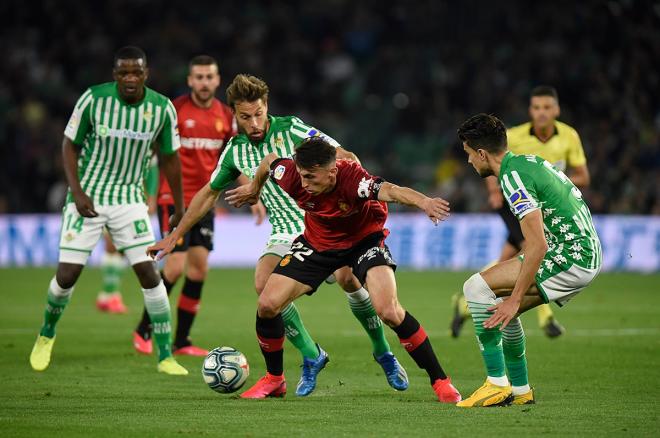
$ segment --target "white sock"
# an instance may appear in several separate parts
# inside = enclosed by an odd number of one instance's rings
[[[528,393],[531,389],[528,383],[527,385],[521,386],[514,386],[512,387],[512,391],[514,395],[522,395]]]
[[[369,298],[369,294],[367,290],[363,287],[361,287],[361,288],[353,292],[345,292],[348,299],[349,303],[361,303],[364,301]]]
[[[509,386],[509,382],[507,376],[505,375],[501,377],[496,377],[488,376],[487,379],[489,382],[495,385],[504,387]]]

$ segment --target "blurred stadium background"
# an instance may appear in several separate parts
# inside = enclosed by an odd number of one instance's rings
[[[0,64],[0,238],[0,309],[0,381],[6,395],[0,398],[0,423],[10,436],[38,434],[156,436],[176,433],[260,435],[272,430],[275,435],[321,434],[325,430],[340,435],[476,435],[491,426],[492,434],[619,435],[651,436],[660,427],[657,403],[659,317],[657,304],[660,264],[660,2],[652,0],[570,1],[537,2],[328,0],[324,1],[215,1],[177,2],[129,0],[83,2],[48,0],[31,2],[8,0],[0,3],[2,56]],[[479,412],[479,417],[430,404],[426,384],[406,355],[402,360],[418,385],[394,401],[373,367],[364,373],[367,350],[359,343],[360,335],[334,291],[300,303],[309,324],[336,352],[319,398],[253,406],[212,394],[197,376],[189,381],[167,382],[154,372],[154,362],[132,353],[129,337],[141,307],[137,284],[130,273],[124,277],[130,314],[114,318],[93,313],[93,295],[101,284],[98,270],[86,270],[63,322],[56,360],[62,365],[37,376],[26,362],[40,319],[51,269],[32,267],[56,264],[60,215],[66,186],[61,160],[62,132],[76,100],[87,86],[110,80],[114,50],[130,43],[146,51],[150,68],[148,86],[173,98],[186,92],[187,60],[200,53],[218,58],[223,82],[218,98],[236,73],[246,72],[263,78],[271,86],[270,111],[277,115],[293,114],[322,129],[358,155],[368,170],[389,180],[449,199],[456,216],[435,230],[411,214],[393,215],[392,253],[405,266],[431,271],[399,274],[403,302],[423,316],[444,360],[457,374],[464,394],[483,380],[478,354],[470,333],[454,342],[445,333],[450,318],[449,297],[470,274],[438,272],[479,267],[497,256],[505,232],[500,220],[489,211],[484,184],[466,163],[454,132],[462,120],[477,112],[494,113],[510,127],[528,120],[529,91],[538,84],[554,85],[559,93],[563,121],[575,127],[581,136],[593,180],[584,193],[603,239],[607,269],[652,273],[603,274],[592,288],[598,293],[582,295],[560,315],[569,332],[559,341],[549,341],[530,323],[530,366],[544,403],[536,409]],[[203,309],[193,335],[210,346],[222,342],[242,348],[260,371],[260,359],[253,333],[254,299],[250,271],[269,227],[255,228],[245,211],[219,215],[213,264],[240,266],[246,269],[212,271]],[[298,358],[289,352],[287,366],[297,379]],[[308,419],[289,427],[295,409]],[[263,412],[275,414],[275,423],[265,425]],[[184,357],[183,363],[192,370],[200,364]],[[246,238],[251,246],[241,254]]]

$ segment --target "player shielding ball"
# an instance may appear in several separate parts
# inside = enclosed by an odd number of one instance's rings
[[[394,271],[396,265],[384,241],[388,233],[384,226],[387,216],[386,202],[397,202],[422,209],[435,223],[448,217],[449,206],[447,202],[439,198],[429,198],[409,188],[396,186],[370,174],[356,162],[336,159],[336,148],[319,136],[303,140],[293,158],[278,158],[277,152],[267,155],[257,169],[252,183],[227,192],[226,200],[237,207],[245,203],[255,203],[269,176],[280,187],[305,211],[305,232],[294,241],[290,251],[282,259],[268,280],[258,302],[256,329],[260,347],[266,363],[267,374],[240,397],[253,399],[282,396],[287,392],[283,369],[283,349],[285,330],[281,310],[303,294],[313,294],[328,275],[345,266],[351,267],[354,274],[367,290],[376,311],[381,320],[395,331],[401,343],[419,367],[426,371],[439,401],[455,403],[462,398],[440,365],[428,337],[419,322],[398,303]]]
[[[491,115],[479,114],[465,121],[457,132],[470,163],[481,177],[496,176],[510,209],[518,219],[526,242],[524,255],[499,263],[483,272],[475,274],[464,283],[464,294],[471,313],[481,351],[487,370],[487,378],[485,384],[456,406],[469,407],[535,403],[534,392],[529,386],[525,347],[525,336],[518,315],[534,307],[552,301],[562,306],[590,284],[600,271],[602,259],[601,246],[593,224],[590,212],[579,190],[566,175],[541,158],[534,155],[515,155],[507,149],[506,129],[500,120]]]

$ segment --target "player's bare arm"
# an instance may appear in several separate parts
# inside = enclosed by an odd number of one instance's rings
[[[260,193],[268,178],[271,164],[279,157],[276,153],[270,153],[264,157],[255,173],[254,179],[248,184],[242,185],[232,190],[227,191],[226,194],[225,200],[231,205],[238,208],[245,204],[255,205],[258,202]]]
[[[448,202],[441,198],[430,198],[423,194],[407,187],[401,187],[388,182],[384,182],[381,187],[378,193],[378,200],[386,202],[395,202],[423,210],[434,223],[445,220],[449,215],[450,208]]]
[[[183,193],[181,173],[181,166],[179,157],[177,153],[172,154],[161,154],[158,161],[159,163],[160,171],[164,174],[171,189],[175,210],[174,214],[170,219],[170,227],[172,228],[176,226],[182,218],[184,211]]]
[[[255,204],[250,206],[251,212],[255,219],[255,223],[257,226],[262,224],[266,216],[266,209],[262,202],[260,200]],[[249,178],[241,173],[237,179],[239,186],[242,185],[249,184],[250,182]]]
[[[340,146],[338,146],[336,151],[336,155],[337,159],[343,159],[357,162],[358,164],[362,164],[356,154],[347,150]]]
[[[548,249],[548,245],[544,234],[543,219],[541,210],[537,209],[524,217],[520,222],[523,235],[526,241],[525,254],[522,264],[521,270],[510,297],[487,310],[496,312],[482,324],[486,328],[493,328],[502,323],[500,330],[503,330],[516,315],[519,309],[523,298],[526,293],[535,283],[535,276]]]
[[[586,164],[583,165],[570,167],[569,172],[569,178],[573,183],[573,184],[579,188],[587,188],[590,184],[590,174],[588,168]]]
[[[97,217],[98,215],[94,208],[94,204],[91,198],[84,193],[78,178],[78,159],[80,152],[80,148],[71,141],[68,137],[64,137],[62,145],[63,160],[65,173],[78,213],[84,217]]]
[[[188,208],[175,229],[166,237],[152,246],[147,248],[147,253],[156,260],[160,260],[172,251],[176,244],[177,240],[183,236],[214,206],[221,192],[213,190],[208,182],[192,199]]]

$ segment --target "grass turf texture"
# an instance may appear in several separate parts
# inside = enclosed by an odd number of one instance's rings
[[[569,332],[557,341],[545,338],[537,326],[535,313],[524,317],[531,384],[536,388],[537,404],[533,406],[464,410],[437,402],[424,373],[415,366],[388,328],[386,333],[397,357],[407,369],[411,381],[409,390],[399,393],[389,388],[380,368],[371,357],[370,344],[337,286],[324,286],[312,297],[304,297],[296,301],[310,333],[329,353],[332,361],[320,375],[316,392],[304,399],[293,393],[300,374],[300,356],[289,343],[285,343],[285,373],[290,388],[285,400],[248,401],[214,393],[203,382],[200,371],[202,358],[179,358],[192,374],[186,377],[165,376],[156,372],[156,358],[137,355],[131,347],[131,332],[138,321],[142,298],[131,272],[124,275],[124,298],[130,310],[128,315],[101,315],[93,305],[100,283],[100,271],[86,269],[58,326],[58,335],[50,367],[43,374],[31,370],[27,359],[41,323],[51,269],[0,269],[2,305],[0,309],[0,428],[3,436],[214,436],[232,434],[238,436],[364,436],[455,436],[608,435],[651,436],[660,428],[658,401],[660,397],[660,312],[658,304],[659,275],[605,274],[556,315]],[[468,320],[462,337],[455,341],[448,336],[450,294],[460,289],[468,273],[401,272],[397,275],[401,302],[424,325],[444,366],[465,398],[481,384],[485,375],[471,324]],[[252,367],[246,388],[265,372],[254,333],[255,297],[251,270],[213,270],[205,286],[201,309],[191,335],[198,345],[208,347],[230,345],[245,353]],[[174,291],[173,310],[179,293]]]

